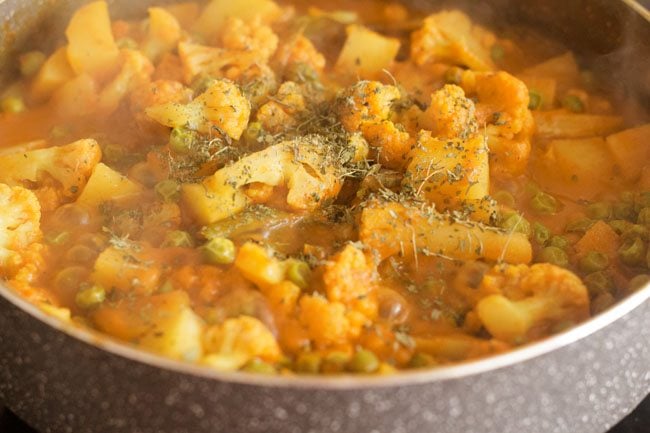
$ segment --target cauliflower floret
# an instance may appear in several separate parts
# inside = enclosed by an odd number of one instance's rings
[[[238,370],[254,358],[260,358],[268,362],[277,362],[283,354],[272,332],[258,319],[247,316],[239,316],[241,317],[228,319],[221,324],[212,326],[205,331],[203,337],[203,344],[206,354],[202,361],[206,364],[221,371],[231,371]]]
[[[400,91],[396,86],[386,85],[376,81],[361,81],[349,88],[343,93],[339,107],[339,115],[344,126],[348,131],[353,132],[359,130],[362,125],[368,123],[378,123],[389,118],[392,103],[400,98]]]
[[[527,339],[539,338],[553,332],[554,327],[563,323],[577,323],[589,317],[589,297],[587,289],[577,276],[565,269],[546,263],[529,266],[498,265],[485,275],[478,291],[495,294],[489,295],[480,300],[476,306],[475,311],[488,332],[496,338],[511,343],[520,343]]]
[[[363,252],[352,245],[347,245],[333,260],[326,264],[323,276],[328,300],[343,303],[348,309],[356,311],[371,320],[377,316],[377,303],[374,291],[377,277],[374,269],[370,264]]]
[[[316,343],[317,347],[327,347],[331,345],[344,344],[352,334],[360,333],[360,329],[356,330],[357,332],[352,331],[350,322],[346,314],[346,306],[339,302],[331,302],[319,295],[305,295],[300,298],[299,305],[300,310],[299,317],[300,324],[304,326],[310,339]]]
[[[528,107],[529,103],[529,94],[528,89],[524,83],[506,72],[490,73],[476,73],[472,71],[465,71],[463,75],[462,86],[468,94],[476,96],[476,115],[480,126],[485,126],[491,151],[491,171],[498,175],[517,175],[523,173],[528,163],[531,150],[531,140],[534,130],[534,119]]]
[[[273,32],[271,28],[258,22],[246,23],[240,19],[236,18],[229,18],[221,31],[221,36],[220,41],[224,49],[233,51],[248,52],[254,53],[259,63],[267,63],[278,47],[278,36]]]
[[[265,130],[275,133],[294,127],[297,123],[297,119],[293,116],[305,110],[305,99],[301,92],[301,88],[295,83],[291,81],[287,81],[281,85],[275,97],[271,100],[259,108],[257,115],[257,120],[261,123]]]
[[[183,200],[199,222],[206,225],[224,219],[241,211],[252,201],[243,188],[247,185],[259,183],[272,186],[286,185],[288,190],[287,203],[294,210],[314,210],[327,200],[336,197],[342,186],[332,156],[324,153],[325,147],[316,142],[287,141],[270,147],[262,151],[254,153],[218,171],[212,176],[204,180],[202,184],[189,184],[183,186]]]
[[[236,140],[240,138],[248,123],[251,107],[249,102],[242,94],[239,88],[233,83],[227,80],[217,80],[202,94],[186,105],[173,102],[150,107],[145,111],[149,117],[166,126],[173,127],[184,127],[205,134],[226,135]]]
[[[290,70],[300,65],[306,65],[314,71],[320,72],[324,69],[326,62],[325,57],[316,49],[311,41],[301,34],[292,38],[285,43],[281,44],[276,53],[274,58],[282,69],[286,71]]]
[[[154,68],[150,61],[143,54],[138,51],[126,49],[122,51],[123,63],[121,70],[115,78],[109,83],[104,88],[98,95],[97,109],[100,115],[107,116],[114,112],[119,106],[120,102],[132,91],[140,87],[149,81],[151,76],[154,72]]]
[[[445,85],[443,88],[433,93],[432,97],[431,104],[424,114],[421,119],[421,125],[426,129],[431,131],[434,136],[452,139],[457,138],[466,139],[477,132],[478,128],[475,105],[470,99],[466,97],[462,88],[455,85]]]
[[[339,114],[343,126],[350,132],[361,132],[370,145],[375,148],[379,162],[390,168],[399,169],[404,165],[408,151],[413,143],[409,134],[389,119],[393,102],[400,98],[400,92],[395,86],[385,85],[375,81],[362,81],[344,91],[340,99]]]
[[[45,209],[53,209],[63,202],[74,199],[83,189],[94,168],[101,159],[101,150],[96,141],[91,139],[85,139],[60,147],[53,147],[4,156],[0,157],[0,181],[11,186],[23,186],[28,185],[34,189],[40,198],[54,196],[50,200],[44,201],[40,205]]]
[[[445,11],[432,15],[425,19],[423,27],[412,34],[411,49],[411,57],[416,64],[421,65],[433,62],[450,62],[454,64],[463,65],[475,70],[495,70],[490,54],[490,48],[497,39],[494,35],[481,27],[473,24],[469,18],[462,12],[455,10],[453,11]]]
[[[13,278],[21,268],[28,263],[31,252],[37,247],[42,235],[40,228],[40,220],[41,214],[39,202],[32,192],[20,186],[12,187],[0,182],[0,206],[3,210],[0,214],[0,277],[7,278]]]
[[[181,42],[178,46],[178,50],[183,68],[184,79],[187,85],[192,83],[195,78],[199,76],[226,77],[231,79],[235,79],[244,71],[256,64],[258,60],[256,52],[250,51],[233,51],[224,49],[185,42]]]
[[[162,105],[171,103],[182,104],[186,104],[190,102],[193,94],[192,90],[186,87],[181,83],[177,81],[167,80],[157,80],[137,87],[130,93],[130,109],[134,116],[139,126],[145,130],[156,127],[164,129],[166,132],[167,129],[150,118],[146,114],[146,109],[153,106]]]

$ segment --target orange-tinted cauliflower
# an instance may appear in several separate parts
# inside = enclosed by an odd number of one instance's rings
[[[445,85],[443,88],[433,93],[431,100],[431,104],[422,117],[421,123],[424,128],[431,131],[435,137],[452,139],[457,138],[466,139],[477,132],[478,129],[475,104],[467,97],[461,87],[454,85]]]
[[[546,263],[531,265],[498,265],[485,274],[479,288],[480,292],[493,293],[483,298],[477,303],[475,311],[483,325],[491,335],[498,339],[512,343],[520,343],[530,339],[540,338],[553,332],[555,327],[563,324],[579,322],[589,317],[589,297],[587,289],[579,278],[568,270]]]
[[[394,86],[382,84],[376,81],[361,81],[343,92],[340,98],[339,109],[340,120],[348,132],[361,132],[370,145],[375,148],[377,160],[390,168],[398,169],[403,167],[406,161],[406,156],[411,147],[412,141],[410,135],[405,131],[401,130],[400,126],[390,120],[392,104],[401,97],[400,91]]]
[[[500,175],[519,175],[524,171],[528,163],[531,150],[531,139],[534,129],[534,120],[528,107],[529,103],[529,94],[528,89],[524,83],[506,72],[489,73],[475,73],[467,70],[463,75],[462,85],[468,95],[475,96],[477,100],[476,107],[476,113],[480,128],[485,127],[491,152],[491,172]]]
[[[301,88],[295,83],[291,81],[286,81],[280,87],[274,98],[260,107],[257,113],[257,120],[261,123],[265,130],[275,133],[294,127],[297,123],[296,115],[305,109],[305,99],[301,92]]]
[[[229,18],[225,23],[221,31],[220,42],[223,48],[231,51],[250,52],[255,53],[258,62],[263,63],[267,63],[278,47],[278,37],[271,28],[258,22],[246,23],[240,19],[236,18]]]
[[[322,71],[326,63],[325,57],[317,50],[309,39],[302,35],[298,35],[285,42],[280,45],[275,55],[275,60],[282,69],[289,70],[299,65],[306,65],[316,71]]]

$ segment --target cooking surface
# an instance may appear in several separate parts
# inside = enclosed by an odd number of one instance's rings
[[[615,427],[607,433],[643,433],[647,431],[647,427],[650,422],[650,395],[641,403],[637,409]],[[21,420],[8,410],[3,408],[0,417],[0,432],[5,433],[38,433],[24,424]]]

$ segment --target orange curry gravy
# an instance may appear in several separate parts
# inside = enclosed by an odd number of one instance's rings
[[[0,228],[9,232],[31,218],[33,225],[20,239],[8,240],[0,262],[3,275],[15,289],[51,313],[154,352],[224,370],[243,370],[262,373],[381,373],[446,364],[498,353],[561,331],[605,309],[646,282],[649,264],[650,190],[647,143],[650,127],[619,118],[615,104],[588,70],[581,70],[572,54],[526,30],[508,29],[498,34],[475,23],[461,11],[441,11],[428,16],[393,2],[322,2],[291,5],[255,0],[230,7],[217,0],[206,5],[189,3],[151,9],[140,21],[110,20],[105,3],[94,2],[76,12],[56,53],[29,69],[37,55],[28,52],[20,59],[24,76],[4,93],[0,132],[0,196],[20,216]],[[13,170],[19,154],[36,170]],[[27,204],[37,202],[41,215],[27,214]],[[97,46],[77,35],[95,32]],[[42,152],[67,145],[68,155]]]

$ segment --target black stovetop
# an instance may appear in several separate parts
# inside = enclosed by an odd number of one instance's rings
[[[639,407],[620,423],[607,433],[648,433],[650,430],[650,395],[639,406]],[[8,410],[4,409],[0,409],[0,433],[39,433],[30,428],[16,416]]]

